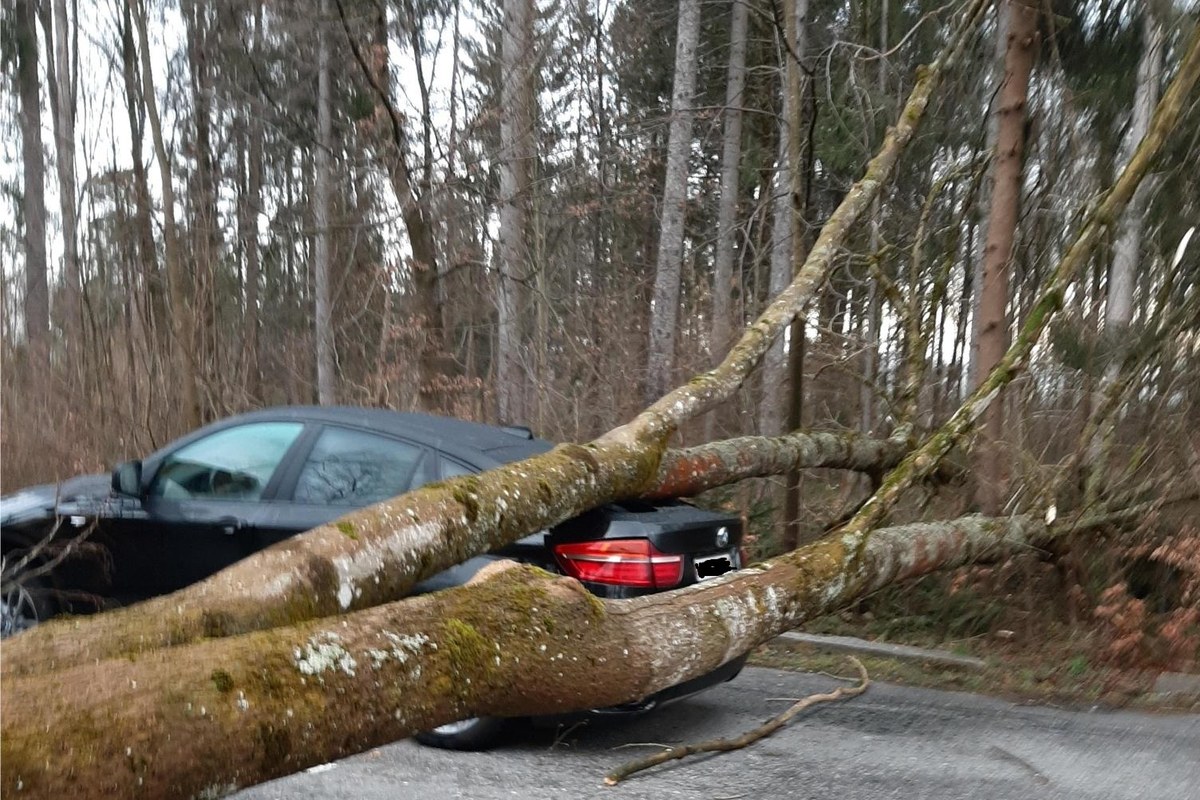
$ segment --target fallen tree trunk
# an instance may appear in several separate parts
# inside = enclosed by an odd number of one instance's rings
[[[951,40],[933,64],[921,70],[903,111],[860,181],[851,188],[827,222],[793,283],[750,325],[720,365],[667,394],[628,423],[585,445],[561,445],[549,453],[480,474],[435,484],[349,515],[262,551],[185,590],[78,624],[70,636],[60,635],[61,625],[53,624],[35,629],[6,647],[3,674],[20,674],[213,637],[264,629],[389,602],[406,596],[420,580],[609,501],[640,496],[652,491],[669,436],[683,423],[729,399],[765,354],[771,343],[805,307],[826,277],[835,256],[862,215],[871,206],[915,131],[943,74],[958,54],[989,3],[972,0]]]
[[[195,640],[197,633],[212,638],[327,616],[344,609],[315,603],[276,605],[279,581],[262,576],[281,576],[293,590],[298,579],[285,573],[298,548],[306,555],[312,597],[337,597],[346,583],[337,584],[344,572],[353,575],[375,566],[337,555],[344,542],[333,541],[334,554],[322,550],[334,530],[341,541],[365,534],[363,524],[376,528],[392,524],[392,517],[367,509],[304,536],[306,541],[291,540],[187,590],[98,616],[52,621],[6,642],[2,669],[5,677],[51,671],[118,655],[129,655]],[[879,441],[853,433],[798,433],[777,437],[746,437],[667,452],[651,480],[623,471],[609,472],[621,478],[613,492],[627,498],[633,485],[650,485],[641,495],[649,499],[687,496],[748,478],[778,474],[789,468],[832,468],[881,471],[897,464],[908,448],[902,437]],[[516,483],[505,483],[493,472],[413,492],[405,497],[408,513],[416,515],[412,526],[398,526],[400,530],[416,529],[427,537],[440,528],[416,524],[416,520],[447,518],[449,526],[491,523],[523,534],[536,529],[506,508],[508,498],[525,493],[546,496],[546,505],[561,508],[564,499],[549,498],[561,481],[569,496],[574,467],[590,463],[579,446],[567,445],[544,457],[505,469],[516,474]],[[472,538],[451,536],[422,546],[447,550],[444,558],[462,561],[474,554]],[[465,521],[447,514],[447,509],[465,501],[472,511]],[[403,592],[405,584],[387,584],[386,594]],[[428,569],[417,564],[416,573],[424,575]],[[333,573],[324,565],[327,558],[335,569]],[[259,572],[252,578],[247,575],[253,566]]]
[[[328,619],[87,664],[49,674],[6,679],[3,684],[2,793],[7,797],[213,797],[468,716],[563,712],[626,702],[705,673],[784,631],[886,585],[938,569],[999,557],[1055,534],[1036,518],[973,518],[909,525],[822,541],[738,573],[673,592],[620,601],[600,601],[572,580],[508,562],[469,586]]]

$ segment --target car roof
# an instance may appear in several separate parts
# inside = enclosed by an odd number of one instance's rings
[[[401,412],[384,409],[344,406],[281,406],[242,414],[224,421],[221,426],[252,421],[296,421],[344,425],[409,439],[458,457],[478,467],[484,468],[523,459],[547,451],[554,446],[551,442],[534,437],[527,428],[498,426],[418,412]]]

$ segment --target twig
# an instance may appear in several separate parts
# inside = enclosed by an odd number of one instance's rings
[[[856,696],[861,694],[871,685],[866,669],[856,657],[848,656],[859,672],[860,681],[858,685],[849,687],[840,687],[830,692],[811,695],[798,701],[787,710],[758,727],[732,739],[715,739],[668,749],[650,756],[628,762],[609,773],[604,780],[605,785],[613,786],[635,773],[674,760],[681,759],[690,755],[708,752],[726,752],[743,748],[772,734],[784,726],[796,715],[814,705]]]

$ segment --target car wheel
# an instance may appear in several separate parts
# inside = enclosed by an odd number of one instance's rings
[[[466,751],[475,751],[488,749],[496,744],[506,722],[504,718],[490,717],[476,717],[440,726],[431,730],[418,733],[414,737],[424,745],[446,749]]]
[[[0,597],[0,639],[10,637],[35,626],[52,615],[52,609],[46,593],[47,587],[45,582],[35,577],[22,580],[16,580],[5,586]]]

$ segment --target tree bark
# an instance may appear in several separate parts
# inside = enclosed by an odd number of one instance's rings
[[[794,278],[796,268],[803,262],[803,239],[798,235],[803,193],[800,157],[802,91],[799,60],[805,56],[808,0],[786,0],[783,7],[783,59],[786,66],[781,82],[781,113],[774,185],[769,292],[772,297],[783,291]],[[769,436],[781,434],[789,409],[795,401],[787,368],[791,348],[799,344],[793,331],[773,344],[765,358],[762,371],[762,395],[759,418],[759,432]]]
[[[533,24],[534,6],[531,0],[505,0],[501,68],[501,105],[500,222],[499,239],[500,273],[498,277],[498,350],[497,379],[499,419],[503,422],[522,424],[532,420],[527,402],[530,396],[527,343],[532,332],[524,320],[529,308],[530,291],[527,284],[531,279],[528,220],[532,169],[534,158],[534,51]]]
[[[746,58],[749,5],[741,0],[733,0],[731,14],[730,49],[725,100],[720,191],[718,214],[718,236],[714,263],[711,341],[710,348],[714,356],[714,364],[719,364],[729,344],[733,329],[731,306],[734,256],[737,237],[737,216],[739,192],[743,95],[746,83]]]
[[[881,472],[897,466],[911,447],[904,437],[894,437],[886,440],[863,437],[855,433],[794,432],[778,437],[747,436],[666,452],[660,463],[654,485],[643,493],[643,498],[654,499],[692,496],[705,491],[749,478],[779,475],[802,469],[827,468],[873,472]]]
[[[235,637],[220,638],[128,659],[103,661],[49,674],[4,680],[3,794],[36,798],[136,796],[150,798],[218,796],[469,716],[548,714],[612,705],[640,698],[712,670],[778,634],[883,586],[943,568],[997,558],[1052,535],[1040,520],[1026,517],[999,520],[976,517],[878,530],[869,536],[826,540],[741,572],[672,592],[619,601],[600,601],[575,581],[507,562],[465,587],[364,610],[351,615]]]
[[[331,230],[330,225],[332,126],[332,96],[329,45],[327,27],[329,16],[328,0],[321,0],[318,27],[318,96],[317,100],[318,128],[314,159],[314,224],[315,228],[314,255],[315,310],[314,333],[316,348],[317,393],[319,405],[330,405],[336,403],[336,383],[332,320],[332,300],[330,279],[331,265]]]
[[[999,92],[997,138],[994,160],[994,175],[983,264],[979,307],[975,328],[979,374],[989,374],[999,362],[1008,346],[1008,314],[1009,274],[1020,208],[1026,111],[1029,81],[1036,56],[1038,10],[1024,0],[1007,0],[1009,20],[1004,74]],[[990,403],[976,449],[976,504],[986,513],[999,514],[1007,496],[1007,471],[1003,443],[1003,402]]]
[[[79,347],[81,285],[78,254],[76,179],[75,161],[76,67],[77,18],[73,28],[67,14],[65,0],[53,0],[53,40],[48,37],[47,49],[52,51],[54,65],[50,73],[51,106],[55,132],[63,247],[63,306],[61,315],[64,337],[71,347]]]
[[[689,161],[692,141],[695,87],[700,20],[700,0],[680,0],[676,40],[675,62],[666,172],[663,195],[658,253],[656,263],[645,397],[648,403],[662,396],[671,384],[674,363],[683,253],[684,227],[688,190]]]
[[[32,364],[37,371],[47,370],[50,362],[49,339],[49,295],[47,279],[46,234],[46,215],[44,193],[45,174],[41,127],[41,108],[36,15],[33,2],[16,2],[14,20],[24,184],[22,211],[24,219],[25,291],[24,306],[24,330]]]
[[[253,404],[261,399],[259,331],[260,326],[259,303],[259,287],[261,276],[261,264],[259,234],[259,218],[263,210],[262,192],[263,188],[263,102],[255,95],[246,104],[248,151],[246,158],[245,194],[240,205],[241,215],[239,222],[244,255],[245,271],[243,281],[244,301],[242,354],[245,392]],[[257,4],[254,9],[254,28],[251,49],[252,57],[259,57],[262,47],[262,4]]]
[[[179,244],[175,213],[175,195],[170,156],[166,150],[154,87],[148,39],[145,5],[135,1],[134,22],[138,38],[139,62],[141,67],[142,97],[151,131],[155,155],[159,167],[163,209],[163,235],[169,294],[173,352],[182,393],[182,408],[179,415],[180,426],[188,429],[199,427],[203,418],[199,397],[198,368],[195,359],[195,324],[192,305],[188,300],[191,284],[187,277]]]

